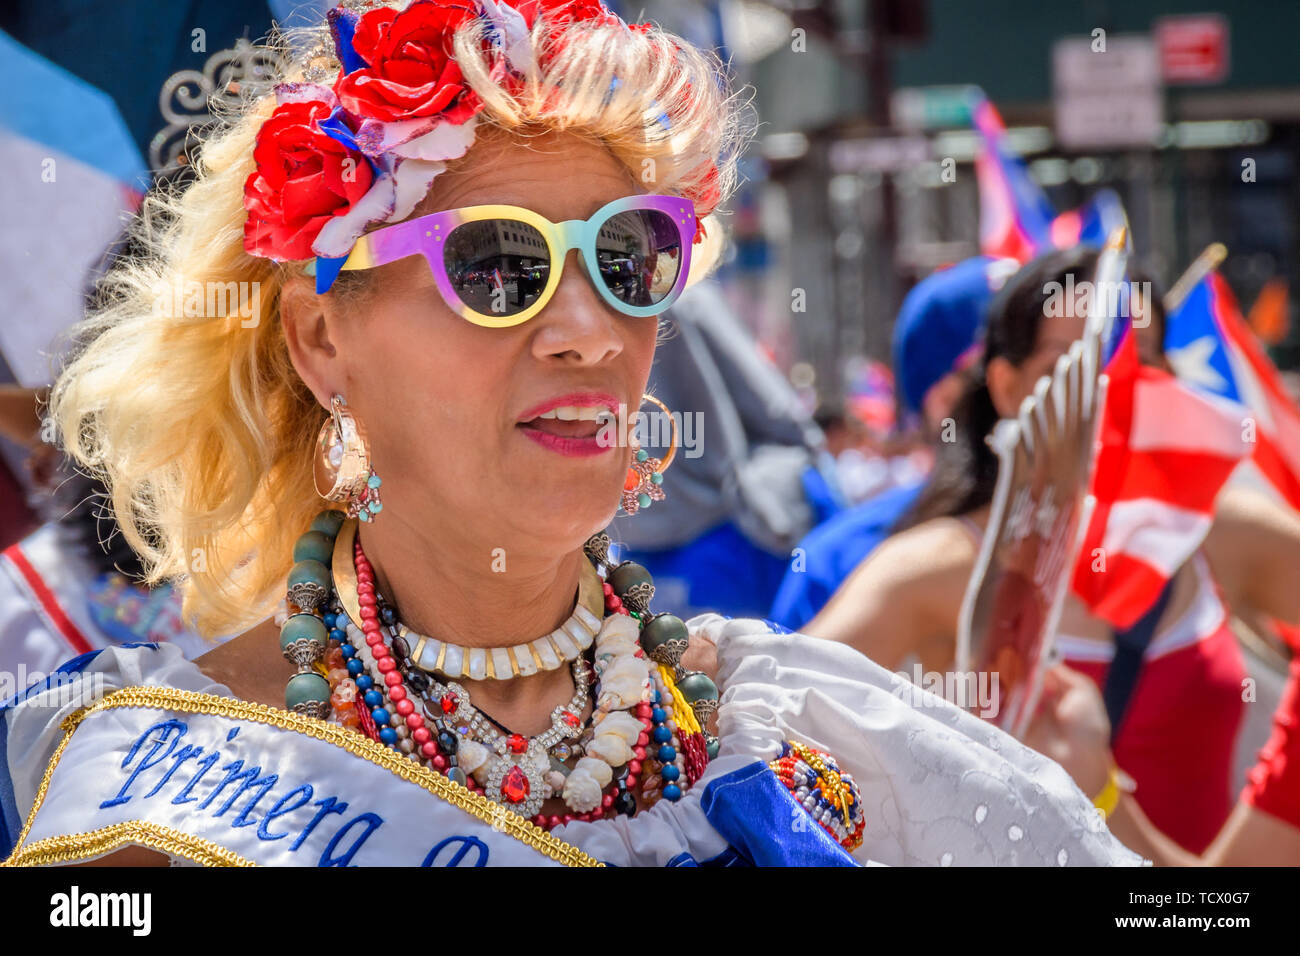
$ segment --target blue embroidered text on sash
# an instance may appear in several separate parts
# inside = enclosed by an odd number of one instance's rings
[[[242,758],[230,759],[220,766],[221,775],[203,785],[204,778],[222,759],[219,746],[204,754],[205,746],[184,741],[191,729],[187,721],[173,717],[155,722],[138,735],[126,752],[120,766],[125,779],[107,781],[116,791],[96,805],[101,812],[130,802],[149,803],[156,800],[174,805],[189,804],[192,815],[202,812],[210,819],[223,818],[230,829],[253,827],[257,840],[270,843],[295,835],[287,850],[295,853],[314,835],[325,842],[316,866],[352,866],[357,853],[386,822],[380,814],[367,810],[348,815],[349,803],[336,795],[317,796],[320,787],[310,781],[287,781],[281,773],[264,773],[261,765],[247,766]],[[457,835],[442,838],[426,854],[422,866],[486,866],[491,851],[485,842],[473,836]],[[240,729],[234,726],[226,735],[226,743],[234,740]],[[187,761],[195,761],[188,773],[178,771]],[[241,800],[245,801],[237,814],[226,816]]]

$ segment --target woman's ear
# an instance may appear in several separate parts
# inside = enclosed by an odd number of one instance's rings
[[[327,314],[333,305],[333,296],[317,295],[314,290],[314,280],[305,276],[293,276],[286,281],[281,290],[279,311],[289,355],[297,373],[323,407],[329,408],[332,396],[340,392],[336,384],[343,380],[342,369],[337,368],[339,351],[331,340],[329,332],[332,323],[327,320]]]
[[[1019,370],[1006,359],[999,356],[988,360],[985,372],[986,383],[995,408],[1000,418],[1011,418],[1018,414],[1020,404],[1023,398]]]

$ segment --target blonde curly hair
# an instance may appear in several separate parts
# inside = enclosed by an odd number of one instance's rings
[[[314,493],[311,451],[325,415],[292,366],[278,317],[281,283],[305,263],[275,263],[244,251],[244,183],[254,171],[255,134],[276,105],[273,92],[246,101],[206,137],[195,165],[197,179],[185,189],[159,188],[147,196],[131,228],[144,253],[117,261],[102,281],[97,305],[76,331],[71,356],[52,390],[51,411],[68,454],[109,487],[110,504],[128,543],[142,556],[150,584],[172,579],[183,587],[186,617],[204,635],[234,634],[266,617],[282,594],[294,541],[324,504]],[[651,159],[656,191],[688,196],[698,190],[710,163],[716,165],[718,190],[724,200],[736,182],[736,159],[748,125],[744,103],[728,90],[725,70],[715,57],[658,28],[632,30],[620,25],[537,22],[529,33],[534,62],[517,89],[509,91],[492,80],[482,23],[476,19],[457,30],[454,53],[467,84],[484,102],[477,123],[522,136],[537,131],[568,131],[595,138],[639,178]],[[257,313],[247,317],[174,314],[158,307],[159,295],[190,284],[256,283]],[[272,38],[269,45],[290,63],[283,81],[337,70],[323,25]],[[718,228],[708,219],[710,237],[695,252],[694,280],[716,256]],[[473,150],[449,167],[473,162]]]

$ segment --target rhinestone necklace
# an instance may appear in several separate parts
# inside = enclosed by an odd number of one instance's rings
[[[486,747],[485,759],[477,766],[467,766],[463,754],[459,763],[466,773],[476,773],[481,767],[485,794],[495,802],[508,804],[522,816],[533,816],[540,812],[542,804],[556,792],[553,783],[547,779],[552,772],[568,775],[562,763],[582,748],[567,744],[583,734],[582,714],[588,703],[586,662],[578,661],[572,667],[576,691],[569,703],[552,710],[550,728],[535,736],[501,732],[486,715],[472,705],[467,691],[459,683],[433,684],[431,690],[437,697],[440,707],[459,735]]]

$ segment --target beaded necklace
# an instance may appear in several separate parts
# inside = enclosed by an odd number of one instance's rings
[[[702,774],[719,743],[703,730],[717,706],[717,688],[704,673],[683,671],[679,663],[690,639],[684,624],[672,614],[651,614],[648,606],[655,590],[648,571],[630,561],[612,565],[607,533],[591,537],[583,550],[599,576],[606,614],[592,648],[571,663],[576,693],[568,705],[553,710],[551,728],[534,737],[510,733],[472,706],[467,690],[455,681],[439,682],[413,656],[395,609],[376,594],[374,573],[356,536],[356,523],[337,511],[321,512],[295,547],[286,605],[280,617],[282,652],[298,669],[285,688],[288,709],[351,727],[548,829],[568,822],[636,812],[638,784],[643,802],[676,801]],[[542,815],[545,799],[562,795],[570,813]],[[594,704],[589,730],[580,719],[590,691]]]

